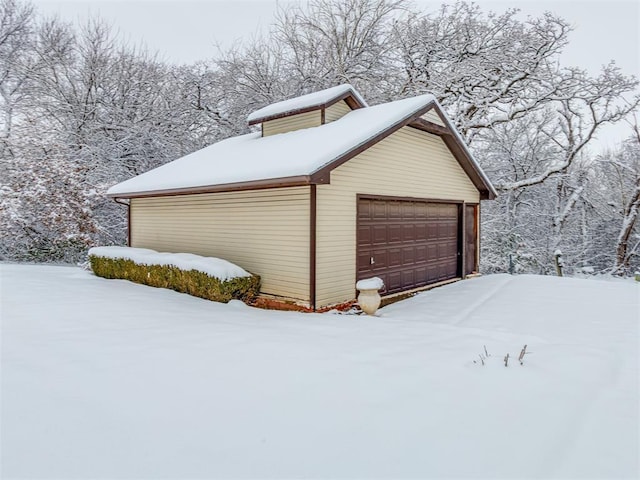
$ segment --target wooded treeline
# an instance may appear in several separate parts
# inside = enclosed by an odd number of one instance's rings
[[[47,261],[77,261],[91,245],[125,244],[126,209],[105,197],[107,187],[222,139],[248,131],[246,115],[274,101],[347,82],[353,84],[371,104],[432,92],[451,116],[500,194],[495,202],[484,202],[482,224],[483,272],[501,272],[512,268],[518,272],[552,273],[554,251],[561,249],[568,269],[627,274],[640,267],[640,132],[635,120],[639,103],[637,79],[620,71],[612,61],[595,77],[577,66],[561,65],[559,55],[570,40],[570,24],[551,13],[523,21],[514,10],[490,13],[463,1],[425,14],[406,0],[313,0],[303,6],[281,8],[268,35],[212,55],[209,61],[177,66],[160,60],[156,54],[123,42],[108,25],[96,18],[81,28],[37,14],[29,3],[16,0],[0,0],[0,157],[2,164],[0,257],[6,260]],[[614,151],[596,154],[589,148],[602,127],[613,122],[628,122],[629,134]]]

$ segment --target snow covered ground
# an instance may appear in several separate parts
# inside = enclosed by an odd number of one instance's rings
[[[235,302],[225,305],[118,280],[105,280],[74,267],[1,265],[2,301],[1,478],[204,478],[227,477],[278,478],[409,478],[637,478],[639,474],[639,343],[640,289],[636,283],[548,277],[494,275],[448,285],[382,309],[379,317],[263,311]],[[507,369],[501,360],[508,351],[515,358],[524,344],[528,345],[523,367],[513,357]],[[491,355],[483,367],[479,360],[484,344]]]

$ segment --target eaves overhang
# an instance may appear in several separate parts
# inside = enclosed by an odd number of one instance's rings
[[[120,199],[143,198],[188,195],[240,191],[290,187],[309,185],[313,183],[323,183],[321,182],[313,182],[310,175],[295,176],[231,183],[193,187],[189,187],[136,192],[118,193],[108,194],[107,196],[114,199]]]

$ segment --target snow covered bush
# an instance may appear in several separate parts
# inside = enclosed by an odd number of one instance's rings
[[[189,269],[179,267],[163,260],[154,264],[141,260],[134,261],[130,258],[116,258],[128,256],[124,253],[115,255],[106,250],[113,247],[100,247],[89,250],[89,259],[93,272],[98,276],[110,279],[125,279],[138,283],[155,287],[164,288],[206,299],[226,303],[233,299],[237,299],[250,304],[259,293],[260,283],[260,277],[246,272],[246,276],[218,275],[193,268]],[[124,250],[144,250],[142,249],[128,249],[124,247],[115,247]],[[157,255],[171,255],[146,250]],[[188,254],[175,254],[179,263],[179,256]],[[198,257],[203,260],[221,260]],[[230,265],[230,262],[220,261]],[[101,254],[101,249],[106,251]],[[188,257],[196,257],[194,254]]]

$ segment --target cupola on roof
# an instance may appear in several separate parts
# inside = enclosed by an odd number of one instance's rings
[[[316,110],[326,108],[343,99],[350,106],[352,110],[368,106],[366,102],[355,89],[351,84],[343,84],[338,86],[296,97],[268,105],[250,114],[247,119],[250,125],[252,125],[266,121]]]

